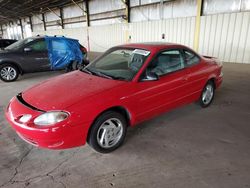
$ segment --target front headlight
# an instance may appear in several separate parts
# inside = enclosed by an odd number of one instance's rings
[[[61,111],[50,111],[52,112],[47,112],[41,115],[34,119],[34,123],[37,125],[42,126],[47,126],[52,125],[56,123],[60,122],[64,120],[68,117],[68,113]]]

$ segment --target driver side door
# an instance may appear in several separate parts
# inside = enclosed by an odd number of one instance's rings
[[[186,103],[185,98],[188,95],[187,90],[187,73],[184,64],[184,60],[181,51],[178,49],[171,50],[167,50],[159,53],[151,62],[148,66],[145,72],[150,72],[156,74],[160,78],[155,81],[142,81],[138,82],[137,91],[135,94],[137,97],[138,104],[136,121],[139,122],[149,119],[161,113],[172,109],[182,104]]]
[[[32,72],[47,71],[51,69],[50,66],[50,61],[49,61],[47,45],[45,39],[38,39],[27,44],[23,49],[22,66],[22,70],[23,68],[24,72]]]

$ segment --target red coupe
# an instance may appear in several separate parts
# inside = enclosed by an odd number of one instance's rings
[[[74,147],[87,143],[98,152],[107,153],[112,151],[119,147],[123,142],[126,134],[127,127],[133,126],[141,122],[182,105],[198,101],[202,107],[207,107],[212,102],[215,90],[221,85],[222,79],[222,65],[215,58],[202,56],[199,55],[189,48],[181,45],[166,43],[144,43],[140,44],[130,44],[113,47],[86,67],[79,70],[56,77],[34,86],[12,98],[6,110],[6,118],[22,139],[33,145],[40,147],[54,149],[60,149]]]

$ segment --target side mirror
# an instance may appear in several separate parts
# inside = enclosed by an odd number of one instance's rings
[[[33,50],[31,48],[27,47],[25,49],[24,47],[24,52],[31,52]]]
[[[145,76],[140,80],[143,81],[155,81],[159,80],[159,77],[156,73],[152,72],[146,72]]]

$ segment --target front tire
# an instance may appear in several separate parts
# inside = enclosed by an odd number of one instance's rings
[[[15,81],[18,77],[19,76],[19,72],[17,68],[15,68],[17,67],[11,64],[4,64],[0,66],[0,79],[5,82],[11,82]]]
[[[203,106],[203,108],[207,107],[212,103],[214,96],[215,89],[214,84],[212,81],[208,81],[204,88],[203,88],[199,101],[202,108]]]
[[[88,142],[91,147],[98,152],[103,153],[108,153],[113,151],[122,145],[123,142],[125,138],[127,129],[127,122],[123,115],[117,112],[111,111],[107,111],[97,118],[97,119],[92,126],[90,132]]]

